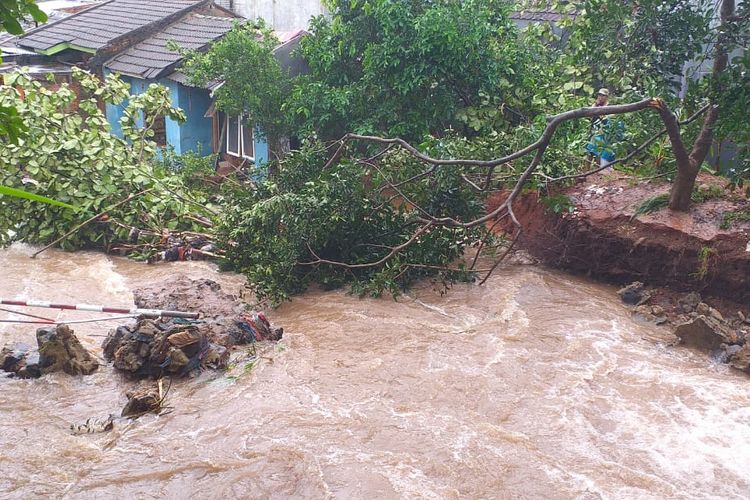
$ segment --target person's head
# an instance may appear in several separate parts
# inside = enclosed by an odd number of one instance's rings
[[[606,88],[600,88],[597,94],[595,105],[598,106],[604,106],[608,104],[609,94],[609,90]]]

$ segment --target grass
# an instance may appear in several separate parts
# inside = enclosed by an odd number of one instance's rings
[[[716,254],[716,250],[708,246],[703,246],[700,250],[697,255],[699,264],[697,271],[691,275],[700,281],[704,280],[708,273],[710,260],[711,257]]]
[[[631,221],[639,216],[657,211],[667,206],[669,202],[670,195],[667,193],[650,198],[645,201],[637,208],[635,212],[631,218]]]
[[[735,222],[750,222],[750,207],[747,207],[736,211],[728,212],[723,215],[722,220],[720,224],[720,229],[730,229]]]
[[[669,204],[670,194],[666,193],[661,195],[656,196],[645,201],[637,208],[631,219],[632,221],[639,216],[657,211],[665,207]],[[691,194],[691,201],[696,204],[702,203],[709,200],[722,198],[724,195],[724,189],[720,186],[713,185],[705,189],[695,188]],[[747,216],[750,217],[750,212]]]

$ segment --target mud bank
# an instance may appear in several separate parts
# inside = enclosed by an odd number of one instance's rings
[[[712,198],[694,205],[688,213],[676,213],[664,208],[651,213],[635,216],[637,210],[644,202],[669,192],[669,184],[656,181],[644,181],[615,174],[594,176],[585,182],[551,194],[559,201],[557,214],[537,193],[524,194],[514,205],[514,210],[523,228],[519,246],[547,265],[620,284],[638,280],[652,286],[668,287],[678,292],[697,291],[708,296],[717,298],[729,308],[750,302],[750,222],[735,221],[729,229],[721,228],[726,215],[747,207],[747,200],[723,189],[726,179],[701,174],[697,184],[704,192],[713,194]],[[489,208],[504,199],[500,195]]]

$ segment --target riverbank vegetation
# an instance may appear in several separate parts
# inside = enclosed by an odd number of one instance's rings
[[[162,161],[156,153],[148,117],[160,114],[181,119],[162,87],[152,86],[146,94],[127,100],[122,139],[112,137],[97,101],[123,105],[128,92],[114,76],[101,81],[80,71],[76,76],[91,97],[75,105],[66,85],[54,92],[20,74],[0,89],[0,106],[15,109],[29,129],[16,140],[0,145],[2,184],[26,189],[79,207],[78,213],[9,197],[0,197],[0,210],[11,215],[0,222],[0,241],[6,245],[13,238],[36,243],[51,242],[94,214],[107,214],[61,241],[64,247],[130,248],[143,257],[160,249],[166,233],[209,233],[225,254],[224,265],[247,274],[259,298],[279,302],[315,283],[332,288],[348,284],[359,294],[397,293],[418,277],[433,276],[441,282],[487,276],[506,253],[520,230],[512,203],[525,189],[540,190],[593,173],[584,171],[583,156],[593,117],[604,115],[622,124],[619,140],[607,145],[620,167],[635,175],[673,180],[668,207],[681,211],[688,209],[699,169],[721,170],[720,162],[707,163],[712,148],[732,143],[736,149],[727,181],[739,186],[750,173],[748,88],[750,15],[748,1],[722,0],[717,8],[679,0],[630,3],[605,0],[555,5],[556,20],[518,28],[510,14],[519,6],[499,1],[368,0],[331,2],[331,16],[314,19],[299,51],[310,71],[292,79],[273,58],[274,36],[262,23],[240,25],[205,53],[189,54],[184,70],[196,84],[219,80],[226,82],[216,93],[216,108],[262,125],[271,145],[281,144],[283,136],[299,138],[299,148],[255,171],[207,188],[205,166],[195,159]],[[610,89],[610,107],[590,107],[597,88]],[[471,247],[493,257],[488,267],[479,259],[461,259]],[[514,228],[507,240],[497,237],[495,229],[509,220]],[[487,200],[501,194],[505,200],[487,213]],[[114,209],[107,208],[135,193],[138,197]],[[146,237],[133,243],[133,230]],[[181,171],[166,165],[194,165]]]

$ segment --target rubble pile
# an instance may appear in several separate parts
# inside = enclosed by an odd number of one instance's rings
[[[194,280],[184,277],[178,277],[162,283],[160,287],[136,290],[135,301],[139,308],[162,309],[201,312],[201,320],[187,320],[179,318],[139,319],[135,324],[120,326],[109,333],[102,345],[105,359],[112,362],[115,368],[140,377],[159,377],[166,374],[171,375],[186,376],[201,368],[225,368],[228,362],[231,348],[238,345],[267,340],[278,341],[283,334],[283,329],[273,329],[263,313],[248,313],[245,305],[234,297],[222,291],[219,284],[210,280]]]
[[[750,331],[750,318],[738,310],[736,317],[726,318],[718,310],[704,302],[700,294],[694,291],[680,296],[668,304],[651,304],[654,294],[638,281],[621,289],[618,293],[624,302],[634,306],[633,315],[641,319],[659,325],[664,325],[672,328],[676,342],[686,346],[709,352],[716,360],[727,363],[734,368],[750,373],[750,346],[747,342],[747,336]]]

